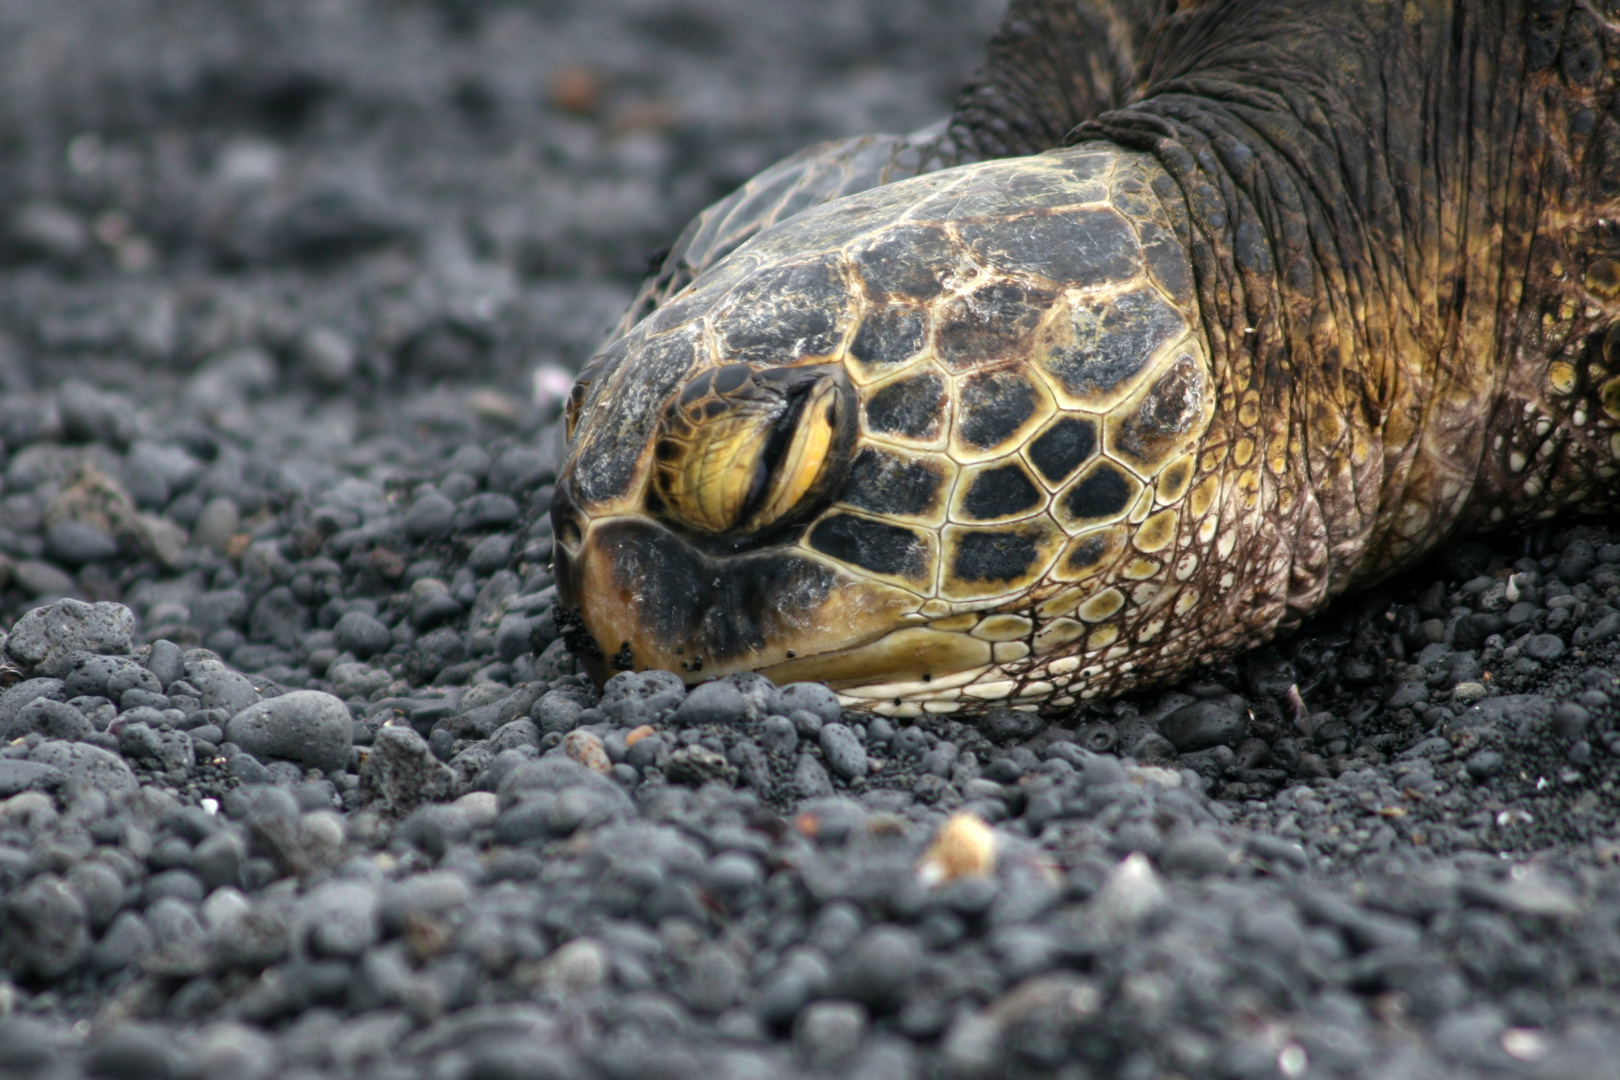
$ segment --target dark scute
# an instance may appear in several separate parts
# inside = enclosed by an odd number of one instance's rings
[[[1180,356],[1144,397],[1139,407],[1121,422],[1115,440],[1115,450],[1149,466],[1158,462],[1189,432],[1200,412],[1206,380],[1201,366],[1189,356]]]
[[[804,356],[827,354],[836,346],[838,321],[850,301],[833,255],[812,262],[764,267],[745,279],[733,293],[726,313],[717,320],[716,329],[723,357],[759,366],[787,363]]]
[[[982,472],[975,478],[962,503],[962,509],[968,517],[978,520],[990,520],[1012,516],[1034,510],[1040,505],[1042,496],[1022,468],[1014,463]]]
[[[910,461],[874,448],[866,448],[861,451],[853,464],[841,501],[856,507],[882,513],[905,515],[925,515],[933,508],[943,481],[937,467],[927,462]]]
[[[926,572],[928,551],[923,541],[910,529],[848,514],[835,514],[824,519],[815,526],[809,537],[810,546],[833,558],[877,573],[912,578],[919,578]]]
[[[951,571],[958,580],[982,582],[1012,582],[1024,576],[1038,557],[1040,546],[1040,534],[1032,530],[1003,530],[964,533],[958,538]]]
[[[1046,479],[1055,484],[1067,478],[1094,453],[1097,444],[1095,425],[1089,420],[1064,417],[1031,443],[1029,454],[1031,461]]]
[[[1087,285],[1126,280],[1137,273],[1142,257],[1135,234],[1119,214],[1107,208],[1033,213],[1005,219],[963,223],[959,230],[977,256],[998,269],[1038,274],[1062,283]]]
[[[1115,515],[1123,511],[1131,495],[1131,486],[1113,465],[1102,465],[1071,490],[1064,503],[1073,518],[1095,518]]]
[[[1174,302],[1181,305],[1191,304],[1194,289],[1190,263],[1184,248],[1168,231],[1151,222],[1139,222],[1138,227],[1143,244],[1144,259],[1150,275],[1157,284],[1170,295]]]
[[[752,370],[746,364],[725,364],[715,371],[712,384],[715,393],[724,395],[732,393],[740,387],[748,380]]]
[[[863,320],[850,347],[850,352],[857,360],[874,365],[894,364],[913,356],[922,348],[925,335],[925,322],[921,313],[909,308],[891,305],[873,310]]]
[[[1065,561],[1066,567],[1072,571],[1079,572],[1096,565],[1109,551],[1110,546],[1107,537],[1100,535],[1088,537],[1076,544]]]
[[[710,560],[655,523],[626,519],[602,524],[595,535],[599,553],[610,561],[617,587],[637,590],[641,597],[638,610],[653,636],[663,641],[692,641],[694,654],[721,660],[755,650],[791,631],[792,620],[821,605],[835,582],[831,570],[793,555],[771,554],[729,559],[722,565]]]
[[[939,357],[953,371],[963,370],[1016,353],[1038,325],[1043,311],[1055,298],[1052,293],[1015,284],[1001,283],[988,285],[948,303],[945,307],[937,338]]]
[[[581,505],[614,499],[624,495],[641,454],[666,401],[689,372],[696,356],[693,334],[688,330],[651,339],[633,356],[611,402],[611,422],[589,423],[578,433],[582,446],[573,466],[573,479]],[[590,416],[594,402],[588,397],[585,412]]]
[[[1000,445],[1013,435],[1033,414],[1036,406],[1036,391],[1023,376],[1011,371],[998,371],[969,376],[961,385],[960,435],[966,441],[983,449]]]
[[[1070,394],[1078,395],[1108,393],[1124,381],[1138,374],[1162,345],[1186,326],[1183,317],[1153,289],[1141,289],[1115,298],[1077,305],[1073,313],[1075,344],[1056,349],[1044,364]]]
[[[958,260],[950,237],[936,225],[903,225],[887,231],[867,246],[853,253],[853,258],[863,279],[871,291],[928,300],[941,293],[941,279]]]
[[[916,377],[892,383],[875,393],[865,404],[867,423],[871,430],[927,441],[937,436],[946,401],[944,381],[936,374],[926,373]]]

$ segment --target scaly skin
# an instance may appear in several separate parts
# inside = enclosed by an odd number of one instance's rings
[[[1139,77],[1138,101],[1080,125],[1071,150],[938,172],[845,197],[771,227],[708,270],[589,366],[556,507],[559,583],[574,641],[604,676],[617,666],[682,669],[691,682],[738,669],[829,681],[849,703],[900,716],[994,705],[1049,709],[1165,679],[1264,640],[1347,589],[1385,577],[1463,530],[1545,518],[1569,509],[1610,510],[1620,442],[1620,263],[1609,218],[1620,175],[1620,128],[1598,108],[1614,96],[1612,29],[1585,12],[1530,17],[1510,5],[1332,3],[1311,7],[1232,0],[1181,13],[1126,41]],[[766,387],[781,368],[818,392],[825,460],[779,467],[765,447],[804,444],[802,391]],[[731,363],[737,393],[681,389]],[[963,112],[995,113],[996,97],[980,93]],[[785,509],[762,492],[802,492]]]

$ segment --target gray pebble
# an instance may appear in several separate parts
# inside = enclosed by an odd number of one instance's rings
[[[64,521],[53,526],[45,533],[45,552],[52,560],[67,567],[77,569],[89,564],[107,561],[117,556],[119,549],[117,541],[105,531],[92,525],[73,521]]]
[[[225,886],[241,888],[245,885],[243,872],[249,855],[246,839],[233,829],[223,829],[199,842],[192,851],[190,862],[194,871],[210,891]]]
[[[364,659],[387,650],[392,643],[392,631],[376,617],[359,611],[350,611],[341,617],[333,629],[336,648],[354,653],[357,657]]]
[[[472,531],[509,526],[517,522],[519,517],[519,506],[510,496],[497,492],[484,492],[465,499],[456,507],[452,525],[459,531]]]
[[[811,753],[801,753],[795,766],[793,777],[794,790],[800,798],[812,798],[831,794],[832,786],[826,770]]]
[[[241,516],[237,503],[228,496],[220,495],[209,500],[202,508],[193,527],[193,541],[199,545],[221,552],[227,543],[240,530]]]
[[[1159,732],[1180,752],[1184,753],[1207,749],[1219,745],[1236,746],[1247,735],[1247,722],[1241,710],[1224,699],[1216,700],[1201,700],[1177,709],[1158,722]]]
[[[146,666],[158,681],[160,689],[167,693],[172,683],[183,677],[185,666],[183,653],[178,645],[166,639],[158,639],[152,643],[150,653],[146,661]]]
[[[136,912],[127,910],[118,914],[104,935],[91,951],[89,959],[91,969],[104,974],[138,966],[155,948],[154,937],[144,918]]]
[[[86,716],[77,709],[67,704],[40,696],[24,706],[8,721],[0,723],[0,744],[37,732],[50,740],[81,741],[95,730]]]
[[[215,657],[199,657],[188,661],[185,671],[185,680],[197,689],[199,697],[199,707],[203,709],[219,709],[232,716],[259,702],[260,697],[251,680],[239,672],[229,668]]]
[[[91,947],[87,915],[82,902],[68,884],[54,874],[40,874],[6,899],[8,946],[19,966],[43,979],[59,979],[82,962]]]
[[[139,785],[131,769],[118,754],[83,742],[46,741],[41,743],[30,752],[29,761],[49,766],[66,775],[70,782],[92,788],[110,797],[136,790]]]
[[[175,1052],[171,1035],[161,1029],[138,1024],[126,1023],[114,1028],[98,1041],[87,1056],[84,1069],[88,1075],[123,1080],[169,1080],[176,1074]]]
[[[31,667],[37,675],[56,677],[64,676],[84,654],[127,654],[131,651],[134,613],[125,605],[106,602],[91,604],[71,599],[63,599],[47,607],[31,610],[16,622],[6,641],[6,651],[23,665]]]
[[[1563,656],[1566,650],[1565,642],[1557,634],[1530,634],[1520,644],[1521,655],[1542,662],[1548,662],[1556,660]]]
[[[375,797],[380,810],[401,818],[426,801],[453,798],[458,794],[456,774],[434,754],[428,742],[408,724],[388,724],[378,730],[360,772],[362,789]]]
[[[815,714],[825,723],[837,722],[841,718],[842,708],[833,692],[824,685],[817,683],[793,683],[778,689],[770,706],[770,712],[786,716],[797,710],[802,710]]]
[[[325,882],[310,892],[299,905],[298,926],[294,933],[316,956],[358,957],[374,944],[380,936],[379,903],[377,891],[367,883],[345,880]]]
[[[347,762],[352,741],[352,723],[348,708],[339,698],[322,692],[305,690],[293,692],[252,705],[232,716],[225,726],[225,737],[259,758],[280,758],[326,771],[343,767]]]
[[[13,571],[12,578],[17,587],[28,596],[35,598],[59,597],[74,592],[76,588],[75,578],[51,563],[35,559],[24,559],[18,561]]]
[[[923,959],[923,950],[915,932],[889,924],[869,929],[852,945],[839,962],[836,983],[838,995],[859,1002],[876,1014],[898,1011],[905,1003]]]
[[[865,748],[851,728],[841,723],[826,723],[821,729],[819,740],[821,750],[832,773],[844,780],[849,781],[866,776],[869,768],[869,761]]]
[[[785,716],[773,715],[765,718],[760,731],[761,746],[770,754],[785,756],[797,750],[799,743],[798,731],[792,721]]]
[[[690,691],[675,710],[671,720],[678,727],[708,724],[739,724],[747,717],[747,705],[740,690],[732,684],[722,680],[699,685]]]
[[[510,562],[513,539],[510,534],[497,533],[484,538],[477,543],[467,557],[467,566],[480,576],[487,576],[505,567]]]
[[[86,860],[75,865],[67,874],[67,881],[83,904],[91,927],[96,930],[106,927],[124,904],[125,892],[122,878],[103,862]]]
[[[807,1006],[798,1014],[793,1033],[795,1046],[808,1068],[815,1072],[830,1073],[851,1060],[859,1048],[865,1036],[868,1019],[867,1011],[860,1004],[849,1001],[818,1001]]]
[[[456,507],[450,500],[436,492],[430,492],[415,500],[405,515],[403,525],[406,534],[411,540],[422,541],[438,539],[450,534],[455,525]]]
[[[686,689],[680,677],[670,672],[655,671],[622,672],[609,679],[604,687],[599,708],[611,719],[623,726],[632,727],[641,724],[657,724],[686,698]]]
[[[25,760],[0,758],[0,798],[7,798],[25,791],[53,791],[68,782],[67,773],[51,765]]]

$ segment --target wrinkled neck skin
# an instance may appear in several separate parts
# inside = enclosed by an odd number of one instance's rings
[[[1104,141],[1153,153],[1180,190],[1178,227],[1193,264],[1220,400],[1200,464],[1225,475],[1221,532],[1232,531],[1226,627],[1196,658],[1211,659],[1298,621],[1342,591],[1387,577],[1461,532],[1546,519],[1571,510],[1612,512],[1620,411],[1619,359],[1620,267],[1612,255],[1620,127],[1596,109],[1615,91],[1605,47],[1616,31],[1573,9],[1532,20],[1514,5],[1216,3],[1173,18],[1147,51],[1142,100],[1077,128],[1071,142]]]

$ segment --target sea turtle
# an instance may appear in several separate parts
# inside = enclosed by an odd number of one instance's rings
[[[561,621],[595,672],[664,667],[694,681],[751,669],[780,681],[824,678],[849,705],[900,716],[991,707],[1055,709],[1177,675],[1265,640],[1347,590],[1381,579],[1463,532],[1613,507],[1620,450],[1620,22],[1597,2],[1480,0],[1015,0],[984,71],[940,132],[837,143],[788,160],[694,222],[627,318],[625,332],[586,365],[569,408],[570,443],[553,506]]]

